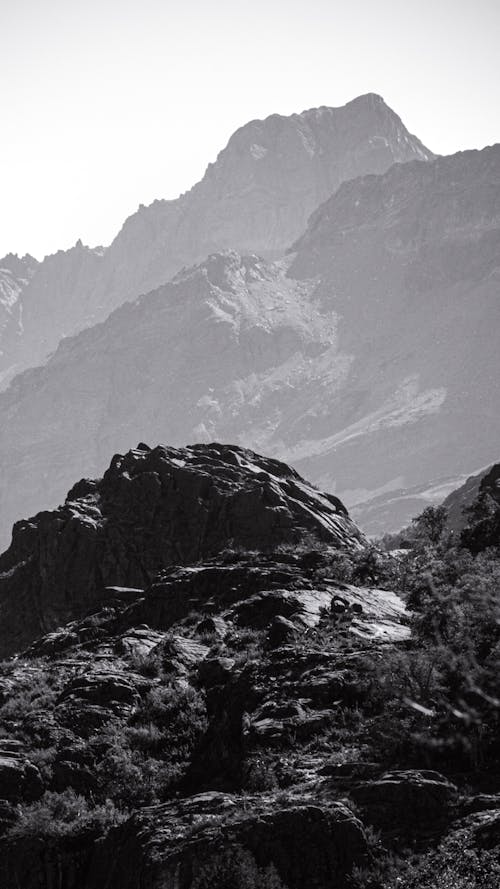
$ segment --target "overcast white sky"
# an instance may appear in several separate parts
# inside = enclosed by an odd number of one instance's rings
[[[363,92],[379,92],[413,132],[434,151],[447,153],[500,141],[500,0],[378,0],[159,0],[0,0],[1,53],[0,58],[0,254],[30,252],[39,258],[82,239],[92,245],[110,242],[126,217],[139,206],[160,197],[175,197],[197,181],[234,130],[249,120],[276,112],[286,114],[321,105],[341,105]]]

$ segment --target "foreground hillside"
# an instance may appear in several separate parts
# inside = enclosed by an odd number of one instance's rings
[[[392,556],[369,547],[337,498],[317,491],[287,466],[233,446],[201,445],[179,450],[141,445],[124,456],[115,456],[103,480],[75,484],[64,506],[19,524],[0,563],[1,631],[4,651],[25,650],[0,665],[0,883],[6,889],[154,889],[287,889],[444,889],[497,889],[499,876],[498,647],[498,536],[491,546],[499,506],[481,499],[462,542],[447,538],[443,511],[427,511],[414,523],[412,549]]]

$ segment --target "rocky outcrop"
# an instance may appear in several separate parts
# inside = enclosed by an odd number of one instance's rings
[[[22,800],[31,802],[39,798],[43,791],[43,785],[39,770],[26,757],[21,750],[17,749],[8,740],[3,742],[0,738],[0,800],[17,803]]]
[[[123,456],[116,455],[101,481],[82,480],[69,493],[65,504],[56,511],[43,513],[15,525],[11,547],[0,558],[0,622],[3,653],[9,653],[24,647],[39,634],[87,611],[93,603],[127,594],[127,587],[137,599],[137,590],[148,586],[157,573],[171,565],[188,565],[232,547],[269,552],[282,544],[298,544],[309,536],[327,546],[360,548],[363,538],[338,498],[317,491],[286,465],[229,445],[197,445],[182,449],[141,446]],[[155,602],[164,599],[160,586],[154,586],[144,605],[145,617],[136,620],[158,626],[178,620],[174,605],[180,592],[180,612],[187,607],[181,584],[177,583],[174,598],[167,597],[169,616],[154,615]],[[99,627],[88,626],[88,637],[99,633]],[[187,572],[187,584],[198,571],[197,567]]]
[[[310,885],[325,889],[333,885],[342,889],[354,864],[363,864],[367,857],[367,846],[361,824],[348,808],[339,803],[327,803],[307,793],[300,797],[282,794],[279,804],[273,795],[241,798],[232,795],[209,792],[175,803],[155,808],[135,817],[109,836],[108,840],[96,853],[89,869],[87,889],[102,887],[102,875],[109,872],[109,860],[114,860],[113,872],[108,876],[107,889],[135,889],[139,885],[149,888],[160,884],[167,889],[188,888],[203,878],[207,881],[210,873],[222,877],[221,856],[229,838],[232,848],[257,871],[265,872],[271,865],[284,886],[295,889]]]
[[[430,771],[407,770],[387,773],[374,780],[361,782],[350,790],[351,796],[363,811],[368,821],[380,829],[391,832],[400,837],[436,837],[447,828],[455,812],[458,800],[458,789],[441,774]]]

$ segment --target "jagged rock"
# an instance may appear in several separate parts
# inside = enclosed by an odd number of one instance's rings
[[[301,610],[301,604],[298,596],[287,590],[272,590],[258,593],[237,604],[233,611],[234,616],[239,625],[260,629],[268,627],[277,617],[288,618]]]
[[[500,810],[500,794],[479,794],[463,800],[460,802],[460,815],[466,816],[484,811],[493,810]]]
[[[433,771],[406,770],[385,773],[380,779],[373,781],[361,782],[350,790],[351,796],[366,814],[370,822],[376,826],[400,835],[416,834],[432,836],[438,834],[449,824],[458,801],[457,787],[442,775]]]
[[[77,676],[71,680],[63,690],[58,699],[58,708],[61,722],[85,737],[90,734],[112,718],[117,716],[122,717],[129,715],[139,703],[139,695],[135,686],[124,675],[117,673],[106,673],[90,672]]]
[[[328,889],[333,885],[339,889],[346,887],[347,877],[354,864],[361,864],[366,860],[367,848],[361,824],[344,805],[317,799],[307,792],[298,797],[265,795],[241,798],[225,794],[211,792],[147,810],[131,818],[125,825],[110,833],[100,848],[96,846],[87,877],[86,889],[100,889],[105,874],[107,889],[135,889],[139,883],[144,886],[161,885],[166,889],[178,886],[189,889],[194,879],[209,869],[212,862],[224,848],[239,846],[250,853],[259,869],[273,864],[280,878],[289,889],[302,889],[306,886]]]
[[[500,846],[500,808],[486,811],[470,817],[466,823],[473,828],[473,836],[475,845],[482,849],[498,849]]]
[[[153,449],[129,451],[126,456],[115,456],[101,482],[82,481],[69,492],[65,505],[54,511],[42,513],[15,526],[11,546],[0,558],[0,652],[6,654],[23,647],[41,632],[81,614],[103,598],[111,585],[136,588],[133,594],[137,600],[142,585],[148,584],[154,574],[170,565],[194,563],[232,546],[270,551],[283,542],[296,543],[309,534],[330,546],[360,547],[362,538],[339,499],[316,490],[285,465],[233,446],[212,444],[176,449],[159,446]],[[150,620],[154,591],[144,604],[145,617],[138,612],[136,623],[161,627],[160,619]],[[182,617],[169,598],[170,622]],[[87,626],[86,639],[99,635],[100,628]],[[185,614],[187,602],[183,597],[179,610]],[[53,643],[64,644],[63,638]]]
[[[295,640],[300,636],[300,629],[291,621],[281,615],[277,615],[273,619],[269,628],[268,635],[268,642],[271,648],[276,648],[282,645]]]
[[[32,801],[39,798],[43,792],[43,782],[39,771],[22,753],[15,750],[6,749],[6,744],[0,744],[0,799],[18,803],[21,800]]]
[[[298,701],[281,704],[269,700],[251,714],[246,731],[250,743],[265,744],[269,746],[279,746],[291,736],[300,741],[307,740],[324,730],[331,722],[334,715],[332,710],[322,710],[309,711]]]
[[[207,657],[199,664],[198,671],[198,675],[200,682],[204,687],[209,688],[226,683],[231,675],[235,665],[234,659],[225,657]]]
[[[197,641],[187,638],[173,635],[166,638],[160,645],[157,650],[158,654],[161,658],[164,669],[168,672],[175,672],[182,675],[196,667],[204,660],[209,650],[208,646],[202,644]]]
[[[199,635],[212,636],[223,638],[228,629],[228,624],[222,618],[212,617],[206,617],[196,625],[196,631]]]
[[[157,632],[146,626],[142,627],[134,627],[121,635],[115,644],[115,649],[118,654],[132,655],[145,658],[160,645],[164,638],[164,634]]]

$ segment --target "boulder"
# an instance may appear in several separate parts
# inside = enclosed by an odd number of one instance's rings
[[[270,648],[276,648],[282,645],[294,642],[300,636],[301,632],[299,628],[290,620],[278,614],[272,621],[269,629],[267,638]]]
[[[376,827],[397,835],[439,835],[449,823],[453,816],[458,800],[458,792],[456,786],[438,772],[422,770],[405,770],[386,773],[376,780],[360,782],[350,790],[350,795],[366,814],[369,821]]]
[[[0,747],[0,799],[11,802],[32,801],[37,799],[43,794],[44,786],[39,770],[21,753]]]

